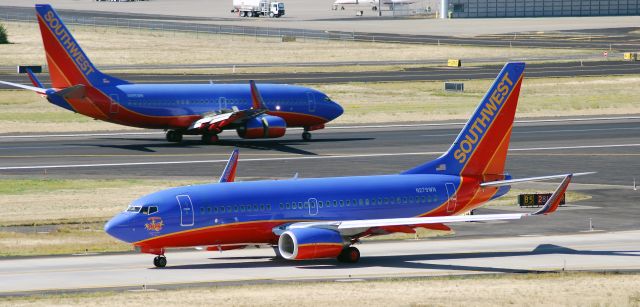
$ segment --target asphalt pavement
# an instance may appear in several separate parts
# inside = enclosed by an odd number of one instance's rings
[[[493,65],[453,67],[430,67],[408,68],[397,71],[318,72],[285,73],[225,74],[178,74],[164,73],[160,74],[146,73],[113,73],[116,77],[136,83],[180,83],[207,84],[211,82],[218,83],[243,83],[252,80],[264,83],[313,84],[333,83],[362,82],[442,81],[457,80],[493,79],[504,64]],[[603,76],[618,75],[633,75],[640,74],[640,62],[620,61],[585,61],[583,62],[549,63],[533,63],[527,65],[526,78]],[[0,74],[0,80],[24,84],[30,84],[28,77],[23,74],[19,75],[14,73],[8,74]],[[45,73],[38,76],[46,87],[50,85],[49,76]],[[0,89],[10,89],[11,87],[4,85],[0,85]]]

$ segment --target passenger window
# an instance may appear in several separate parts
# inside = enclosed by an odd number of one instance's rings
[[[340,201],[340,207],[344,207],[344,200],[340,200],[339,203]]]
[[[304,208],[309,208],[309,202],[304,202]]]
[[[384,199],[384,204],[389,204],[389,199],[390,198],[386,197]]]
[[[287,201],[286,205],[286,209],[290,209],[290,205]]]
[[[211,207],[207,207],[207,210],[210,215],[212,211],[212,208]]]
[[[217,215],[218,211],[218,207],[214,207],[214,213],[216,213]]]
[[[407,197],[403,197],[403,203],[406,204],[408,203]]]
[[[271,204],[267,204],[267,210],[270,211],[271,211]]]
[[[318,203],[318,207],[321,208],[323,208],[323,201],[319,201]]]
[[[338,207],[338,201],[336,200],[333,201],[333,206],[336,207]]]
[[[355,199],[353,199],[352,202],[353,206],[357,206],[358,204],[357,200]]]
[[[265,208],[264,204],[261,204],[260,206],[260,210],[263,211],[265,210]]]
[[[285,204],[281,203],[280,202],[279,207],[281,210],[284,209],[284,205]]]
[[[234,212],[238,212],[238,208],[239,210],[238,206],[234,206]]]
[[[365,202],[365,206],[369,206],[370,205],[370,201],[368,198],[364,200]]]
[[[349,207],[350,205],[350,200],[346,200],[346,206]]]
[[[382,198],[378,198],[378,205],[382,205],[383,203],[383,202]]]

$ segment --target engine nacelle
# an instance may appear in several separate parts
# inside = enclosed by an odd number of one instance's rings
[[[339,232],[330,229],[310,228],[290,229],[279,236],[278,249],[283,258],[290,260],[299,260],[325,258],[336,258],[341,252],[345,245]]]
[[[242,138],[248,139],[269,138],[275,138],[282,137],[286,131],[286,123],[284,119],[280,117],[268,115],[263,115],[249,120],[245,124],[245,125],[237,129],[238,135]]]

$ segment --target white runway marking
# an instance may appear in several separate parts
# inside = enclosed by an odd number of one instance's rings
[[[114,163],[84,164],[52,165],[26,166],[14,166],[0,167],[0,170],[18,170],[41,169],[74,168],[99,167],[134,166],[157,165],[169,165],[192,164],[215,163],[226,163],[228,159],[216,159],[214,160],[169,161],[130,162]],[[428,155],[439,155],[443,152],[423,152],[401,153],[354,154],[350,155],[314,156],[302,156],[267,158],[260,158],[240,159],[239,162],[274,161],[301,160],[330,159],[378,157],[395,156]],[[593,145],[573,146],[551,147],[517,148],[508,151],[528,151],[551,150],[576,149],[599,148],[634,147],[640,146],[640,144],[614,144],[610,145]]]
[[[125,132],[103,133],[88,133],[66,134],[51,134],[29,135],[0,135],[0,139],[20,139],[43,138],[48,138],[59,137],[63,138],[101,136],[116,136],[139,135],[147,135],[164,134],[164,131],[158,131],[144,132]],[[442,126],[461,126],[465,124],[465,122],[453,122],[451,123],[432,123],[410,124],[366,125],[344,126],[329,126],[324,129],[330,130],[353,129],[388,128],[417,127]],[[625,120],[631,120],[640,119],[640,116],[629,116],[627,117],[592,117],[586,118],[582,117],[578,118],[547,119],[529,120],[517,120],[513,122],[517,124],[536,123],[571,122],[592,121]],[[289,128],[286,130],[302,130],[302,128]]]

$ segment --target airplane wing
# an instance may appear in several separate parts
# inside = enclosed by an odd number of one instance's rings
[[[485,182],[480,184],[481,187],[496,187],[510,185],[516,183],[535,181],[540,181],[564,178],[570,174],[563,174],[561,175],[556,175],[546,176],[534,177],[514,179],[494,181]],[[594,174],[597,172],[584,172],[582,173],[576,173],[570,175],[575,176],[580,176]]]
[[[47,89],[33,86],[31,86],[20,84],[9,82],[4,81],[0,81],[0,84],[4,84],[10,86],[23,89],[30,90],[36,92],[40,94],[46,94]]]
[[[252,108],[244,110],[235,110],[231,112],[225,113],[208,115],[194,122],[189,128],[189,130],[207,130],[218,133],[231,124],[240,122],[252,118],[256,117],[265,113],[268,111],[254,81],[251,79],[250,84],[252,103]]]
[[[236,147],[233,151],[229,159],[229,160],[224,169],[221,176],[220,175],[219,183],[229,182],[233,182],[235,178],[238,163],[239,153],[239,148]]]
[[[294,223],[288,226],[287,229],[304,228],[320,228],[333,229],[346,234],[355,234],[362,233],[369,229],[379,227],[401,226],[403,225],[420,227],[420,225],[453,223],[504,220],[515,220],[533,216],[547,215],[556,211],[561,201],[561,196],[565,193],[574,174],[567,174],[561,183],[542,208],[532,213],[493,214],[479,215],[438,216],[430,217],[395,218],[387,219],[354,220],[336,221],[310,222],[304,222]]]

